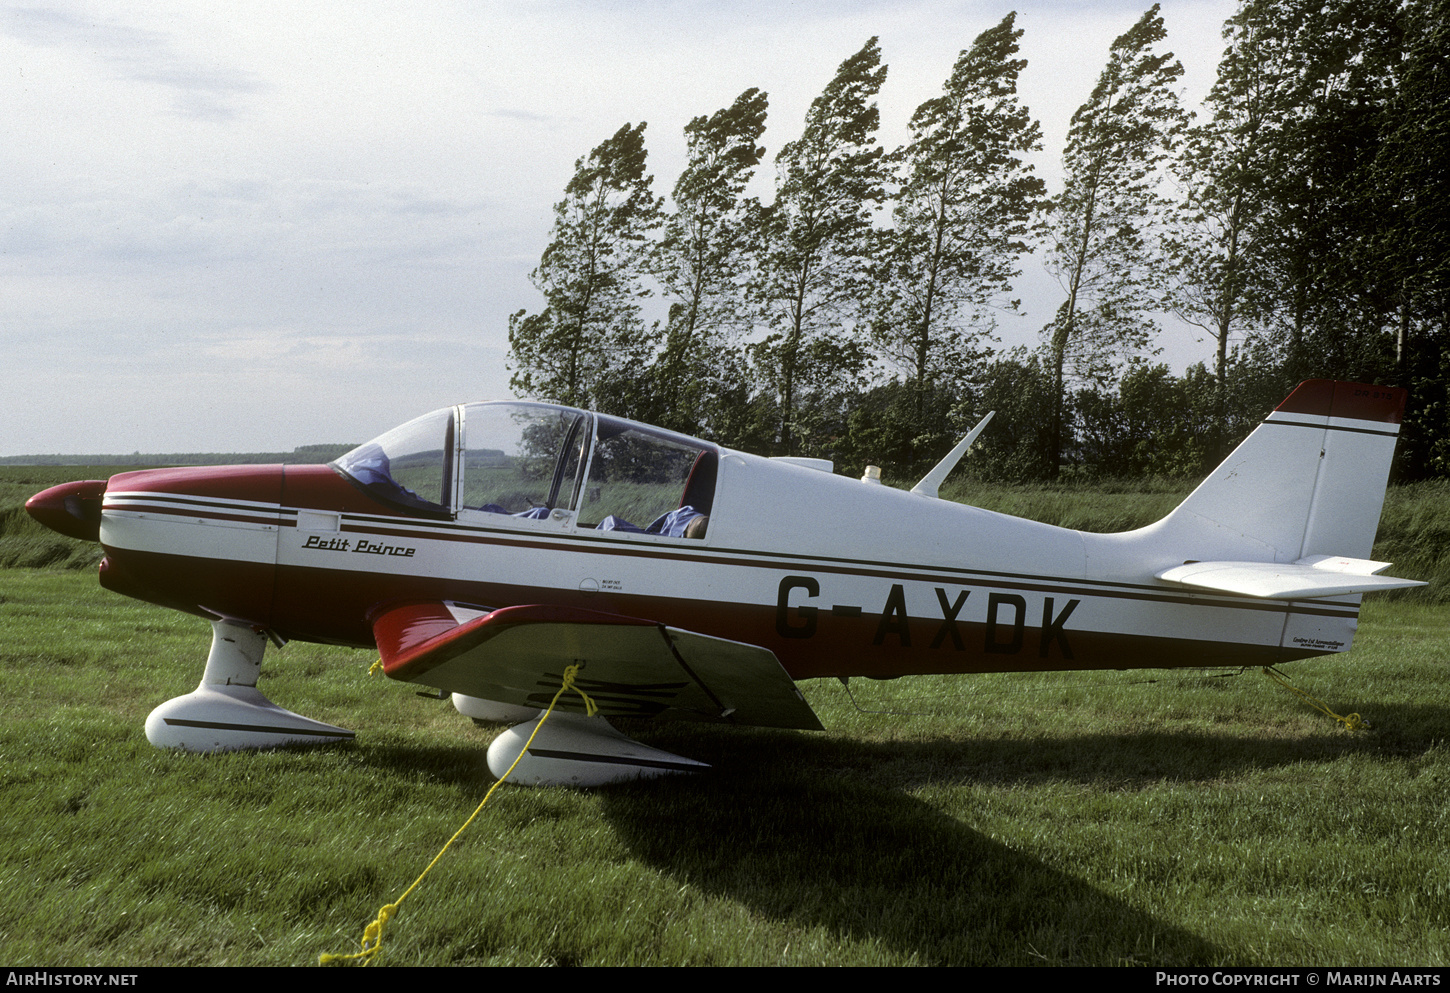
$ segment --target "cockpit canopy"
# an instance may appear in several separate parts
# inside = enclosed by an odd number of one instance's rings
[[[714,498],[719,449],[702,441],[630,421],[554,405],[520,402],[466,404],[429,413],[390,431],[342,456],[332,466],[377,499],[419,516],[455,518],[486,514],[575,523],[580,527],[692,537],[702,536]]]

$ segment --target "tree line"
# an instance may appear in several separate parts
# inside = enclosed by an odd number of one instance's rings
[[[1405,386],[1410,392],[1398,470],[1402,479],[1450,476],[1450,360],[1444,347],[1450,310],[1450,0],[1245,0],[1226,24],[1217,81],[1196,118],[1179,103],[1181,65],[1171,53],[1157,4],[1114,42],[1096,86],[1073,117],[1063,154],[1064,187],[1053,194],[1025,160],[1042,147],[1040,127],[1017,96],[1020,31],[1011,13],[961,53],[940,93],[916,108],[901,148],[880,147],[876,99],[888,73],[875,38],[846,60],[808,110],[801,135],[776,153],[773,200],[746,196],[761,162],[768,96],[756,88],[684,127],[687,161],[667,200],[653,193],[642,124],[627,124],[581,159],[555,210],[551,239],[531,277],[544,306],[510,318],[511,385],[519,394],[608,411],[765,454],[824,456],[853,471],[870,461],[903,478],[928,468],[989,408],[1000,411],[970,456],[976,473],[1005,480],[1153,473],[1188,476],[1214,464],[1301,379],[1323,377]],[[1018,309],[1013,287],[1028,259],[1040,259],[1062,287],[1062,302],[1033,347],[1002,351],[994,335],[998,316]],[[1179,376],[1154,361],[1164,313],[1202,329],[1214,352]]]

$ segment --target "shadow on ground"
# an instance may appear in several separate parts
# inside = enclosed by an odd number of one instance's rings
[[[930,965],[1123,964],[1217,964],[1229,959],[1224,949],[1150,915],[1027,853],[1009,848],[902,791],[842,767],[842,743],[769,732],[744,735],[693,730],[679,747],[717,766],[704,777],[632,785],[603,791],[603,814],[635,857],[697,890],[735,900],[768,917],[882,946],[895,954]],[[845,766],[878,751],[922,759],[931,745],[846,745]],[[939,769],[940,752],[930,752],[930,765]],[[654,734],[652,743],[672,747]]]

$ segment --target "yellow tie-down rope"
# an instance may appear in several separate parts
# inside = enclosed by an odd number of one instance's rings
[[[479,805],[465,822],[453,835],[419,876],[397,900],[380,908],[377,918],[366,927],[361,943],[361,951],[350,954],[322,954],[319,958],[320,965],[360,958],[367,965],[380,949],[382,931],[388,920],[395,915],[402,901],[415,889],[453,843],[469,826],[478,815],[495,791],[509,776],[527,751],[537,733],[551,714],[561,696],[571,689],[583,698],[587,717],[597,714],[598,707],[585,692],[573,685],[580,666],[576,664],[566,667],[560,688],[508,770],[492,785]]]
[[[1333,712],[1321,701],[1289,683],[1285,678],[1268,667],[1263,667],[1263,673],[1287,689],[1303,698],[1318,710],[1333,718],[1348,730],[1352,731],[1372,729],[1371,725],[1356,713],[1352,713],[1346,716],[1341,716]]]

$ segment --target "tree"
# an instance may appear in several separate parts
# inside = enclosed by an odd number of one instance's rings
[[[960,429],[977,391],[929,385],[924,390],[895,379],[856,393],[844,413],[844,431],[819,455],[833,459],[838,471],[858,476],[868,463],[880,467],[887,483],[912,485],[944,455],[941,442],[952,429]]]
[[[513,374],[509,385],[519,393],[577,406],[608,406],[626,415],[638,396],[631,382],[648,357],[650,343],[640,315],[639,300],[648,293],[641,281],[651,232],[659,226],[662,202],[651,194],[652,178],[645,172],[644,122],[636,126],[626,125],[576,163],[576,172],[555,209],[553,236],[530,279],[545,297],[545,309],[533,315],[520,310],[508,322]]]
[[[1189,130],[1183,153],[1173,167],[1183,189],[1183,209],[1171,234],[1164,240],[1172,283],[1165,303],[1180,319],[1204,330],[1214,341],[1215,425],[1209,445],[1210,455],[1224,456],[1229,432],[1228,373],[1231,342],[1243,339],[1257,311],[1269,297],[1259,256],[1270,229],[1267,187],[1270,181],[1273,132],[1284,126],[1284,76],[1289,52],[1283,38],[1266,25],[1259,3],[1247,3],[1226,24],[1222,35],[1227,43],[1216,81],[1204,104],[1211,118]]]
[[[1167,36],[1156,4],[1111,46],[1108,63],[1089,99],[1073,116],[1064,157],[1066,188],[1052,203],[1049,266],[1068,295],[1048,329],[1050,370],[1056,398],[1051,416],[1053,446],[1060,456],[1064,449],[1065,367],[1071,357],[1078,375],[1097,380],[1122,356],[1143,349],[1155,328],[1147,314],[1155,305],[1160,278],[1151,263],[1155,230],[1166,202],[1159,190],[1160,168],[1188,124],[1173,87],[1184,70],[1171,53],[1156,53],[1154,47]]]
[[[674,212],[667,217],[654,271],[670,304],[663,349],[653,366],[659,416],[656,423],[690,434],[730,427],[731,409],[740,405],[740,384],[746,376],[736,338],[750,321],[741,300],[747,250],[759,204],[744,197],[744,190],[766,150],[757,144],[766,124],[767,95],[754,87],[741,94],[732,105],[708,117],[697,116],[684,129],[689,159],[673,190]]]
[[[1396,85],[1386,108],[1382,142],[1376,152],[1372,173],[1374,189],[1386,191],[1379,242],[1380,271],[1389,285],[1400,288],[1395,325],[1395,370],[1397,382],[1410,390],[1400,453],[1400,478],[1450,477],[1450,223],[1450,173],[1445,164],[1450,161],[1450,0],[1412,0],[1404,5],[1405,57],[1396,70]]]
[[[911,141],[891,156],[902,172],[879,281],[881,305],[873,321],[873,337],[905,374],[909,407],[903,419],[928,451],[938,448],[948,426],[938,417],[928,424],[928,409],[951,409],[933,400],[957,390],[982,362],[994,304],[1014,308],[1017,302],[1006,300],[1036,214],[1041,210],[1046,187],[1022,160],[1023,154],[1040,148],[1040,127],[1016,98],[1017,78],[1026,61],[1015,58],[1022,31],[1014,28],[1015,14],[1010,14],[961,53],[940,95],[918,106],[910,122]]]
[[[963,460],[964,467],[976,478],[1009,482],[1033,482],[1048,478],[1056,461],[1049,421],[1041,414],[1053,404],[1051,372],[1043,368],[1039,355],[1018,349],[992,362],[985,372],[982,390],[967,420],[972,424],[988,411],[996,411],[995,415]]]
[[[1317,376],[1374,381],[1393,373],[1393,337],[1390,330],[1400,291],[1385,278],[1379,233],[1396,197],[1393,191],[1376,187],[1372,167],[1382,140],[1386,107],[1393,93],[1401,46],[1396,0],[1257,0],[1245,5],[1274,34],[1283,65],[1277,66],[1279,126],[1270,131],[1267,194],[1271,222],[1259,256],[1267,292],[1259,302],[1263,321],[1285,356],[1288,380]]]
[[[1078,454],[1082,468],[1099,477],[1138,477],[1144,475],[1197,478],[1219,461],[1208,453],[1216,423],[1214,378],[1200,363],[1190,367],[1181,378],[1175,378],[1165,365],[1141,363],[1126,373],[1111,392],[1091,389],[1080,390],[1075,398],[1082,424]]]
[[[1244,5],[1272,31],[1282,50],[1280,126],[1270,132],[1272,161],[1266,188],[1271,217],[1260,259],[1264,274],[1260,318],[1282,358],[1284,381],[1315,377],[1398,383],[1410,388],[1399,466],[1400,479],[1444,472],[1450,464],[1450,395],[1446,389],[1445,338],[1450,309],[1450,244],[1444,219],[1450,207],[1444,163],[1450,152],[1450,93],[1445,66],[1450,52],[1446,0],[1255,0]]]
[[[842,378],[860,373],[866,360],[862,344],[853,332],[866,291],[872,215],[885,196],[882,152],[875,140],[880,116],[874,101],[887,73],[875,37],[843,63],[822,94],[811,104],[802,137],[784,147],[777,158],[776,201],[761,213],[752,290],[760,308],[767,335],[750,350],[775,399],[779,427],[776,447],[784,454],[796,454],[838,408]]]

